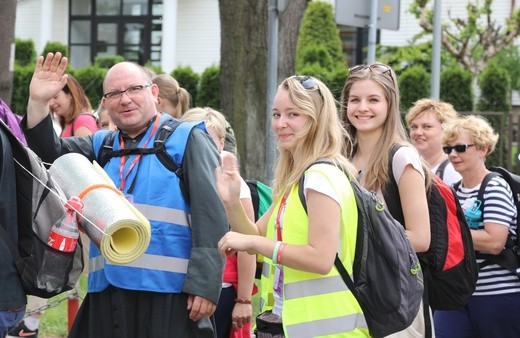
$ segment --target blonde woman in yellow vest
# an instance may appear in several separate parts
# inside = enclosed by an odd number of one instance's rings
[[[312,164],[321,159],[339,164],[348,172],[350,177],[356,177],[352,166],[341,153],[346,133],[340,123],[334,99],[329,89],[319,80],[306,76],[294,76],[286,79],[279,86],[273,104],[271,127],[277,140],[279,155],[276,165],[272,206],[256,224],[249,221],[239,201],[240,177],[236,160],[233,156],[224,157],[222,166],[216,170],[218,190],[225,205],[232,229],[219,241],[219,249],[223,255],[241,251],[265,256],[262,280],[263,312],[257,320],[258,337],[289,337],[293,338],[320,337],[369,337],[367,326],[361,308],[342,280],[334,266],[334,258],[337,253],[348,271],[352,274],[357,226],[357,214],[354,196],[347,177],[339,167],[328,164]],[[304,192],[308,213],[304,209],[298,194],[298,184],[304,174]],[[263,326],[270,326],[271,334],[263,333]]]

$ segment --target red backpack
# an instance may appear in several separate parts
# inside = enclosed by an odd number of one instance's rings
[[[455,191],[437,176],[433,175],[433,179],[427,196],[431,231],[431,244],[427,252],[418,254],[423,270],[425,281],[426,296],[424,300],[426,310],[428,305],[435,310],[454,310],[462,308],[465,304],[469,296],[473,294],[478,276],[478,267],[472,242],[470,230],[465,218]],[[385,201],[390,212],[394,218],[404,224],[404,217],[402,211],[398,187],[390,165],[389,175],[390,179],[383,190]],[[397,150],[393,149],[390,161]]]

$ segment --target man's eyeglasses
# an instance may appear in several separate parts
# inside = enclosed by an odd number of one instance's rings
[[[121,91],[114,91],[107,93],[106,93],[102,96],[106,99],[113,100],[120,99],[125,92],[129,97],[130,97],[134,96],[141,92],[142,90],[151,86],[151,84],[146,84],[148,85],[138,85],[130,87],[125,90]]]
[[[474,144],[457,144],[453,146],[443,146],[442,148],[444,153],[449,154],[447,155],[451,154],[452,150],[454,150],[458,153],[462,153],[466,152],[467,148],[474,146]]]
[[[358,65],[349,68],[349,74],[352,74],[358,71],[369,69],[370,71],[377,72],[383,74],[388,74],[394,86],[396,84],[392,75],[392,73],[391,69],[388,65],[377,63],[368,65],[364,64]]]
[[[323,100],[323,96],[320,90],[316,80],[314,77],[308,76],[298,76],[297,75],[290,77],[299,81],[303,88],[307,90],[311,90],[316,89],[322,98]]]

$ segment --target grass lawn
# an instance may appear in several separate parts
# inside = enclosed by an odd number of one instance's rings
[[[40,319],[39,332],[38,336],[41,338],[63,338],[68,336],[68,308],[67,291],[61,294],[49,299],[48,304],[53,306],[46,310],[45,310]],[[82,273],[80,280],[80,288],[79,293],[81,301],[85,295],[87,282],[85,275]]]

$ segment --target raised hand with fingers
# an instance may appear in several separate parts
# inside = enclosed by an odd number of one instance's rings
[[[55,53],[57,54],[48,53],[46,57],[39,56],[37,60],[35,70],[30,85],[30,98],[35,101],[47,102],[52,98],[57,95],[67,82],[67,75],[65,73],[68,62],[67,58],[62,56],[60,52]]]
[[[217,189],[221,198],[225,205],[229,203],[239,203],[240,189],[240,176],[237,159],[231,152],[223,151],[221,155],[222,165],[216,169],[216,181]]]

